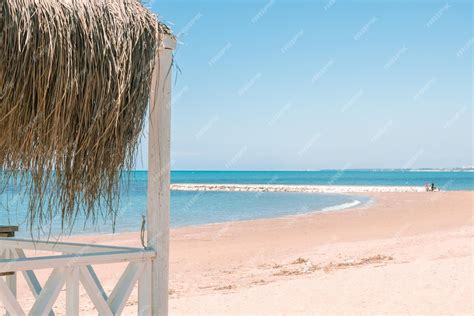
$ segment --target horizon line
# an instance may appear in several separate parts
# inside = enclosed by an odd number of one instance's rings
[[[363,171],[376,170],[383,171],[406,170],[464,170],[469,170],[474,169],[474,166],[465,166],[463,167],[435,167],[407,168],[333,168],[311,169],[304,169],[282,170],[268,170],[263,169],[259,170],[255,169],[251,170],[246,170],[242,169],[236,170],[206,169],[173,169],[170,171],[179,172],[307,172],[330,171]],[[135,169],[127,171],[132,171],[147,172],[149,169]]]

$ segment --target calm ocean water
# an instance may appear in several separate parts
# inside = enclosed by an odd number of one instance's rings
[[[301,214],[313,211],[331,211],[368,202],[369,198],[359,196],[323,194],[293,193],[280,193],[268,192],[264,193],[246,192],[191,192],[175,191],[171,197],[171,227],[204,224]],[[450,172],[378,171],[336,171],[294,172],[227,172],[205,171],[172,171],[172,183],[228,183],[251,184],[328,184],[361,185],[422,185],[427,182],[433,182],[444,190],[474,190],[474,172]],[[129,189],[122,194],[116,225],[116,232],[137,231],[141,229],[142,215],[146,214],[147,172],[135,171],[130,173]],[[21,199],[19,194],[6,193],[0,194],[0,225],[20,225],[20,236],[26,236],[26,202]],[[72,233],[76,234],[91,233],[111,233],[110,223],[100,222],[95,225],[84,225],[83,219],[79,218]],[[53,236],[60,232],[59,220],[54,223],[52,231]]]
[[[247,184],[292,184],[325,185],[329,184],[340,185],[364,185],[387,186],[421,186],[427,183],[434,183],[443,190],[474,190],[474,172],[462,171],[395,170],[323,170],[321,171],[174,171],[172,174],[172,182],[177,183],[224,183]],[[146,177],[146,172],[136,171],[137,177]]]

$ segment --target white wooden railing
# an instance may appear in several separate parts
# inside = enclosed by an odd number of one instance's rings
[[[151,315],[152,259],[156,258],[156,253],[152,250],[136,248],[108,246],[74,243],[52,242],[44,242],[10,238],[0,238],[0,273],[14,272],[16,274],[0,277],[0,301],[10,315],[26,315],[24,308],[17,298],[16,277],[21,272],[36,301],[27,315],[54,315],[53,307],[62,289],[66,288],[66,315],[78,315],[80,306],[79,285],[81,284],[100,315],[117,315],[121,313],[127,302],[134,287],[138,282],[138,315]],[[127,266],[110,295],[107,295],[94,270],[93,265],[110,264],[128,262]],[[26,249],[58,252],[58,255],[49,256],[27,257],[25,253]],[[34,270],[53,269],[44,286],[41,285],[36,276]]]

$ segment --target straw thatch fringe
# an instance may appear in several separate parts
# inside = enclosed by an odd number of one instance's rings
[[[29,224],[35,228],[49,223],[56,213],[61,214],[63,223],[72,223],[79,212],[94,220],[102,216],[113,216],[120,180],[121,170],[132,167],[134,154],[145,119],[154,58],[163,32],[169,31],[157,22],[157,18],[137,1],[116,0],[0,0],[0,163],[4,185],[8,176],[19,174],[29,196]]]

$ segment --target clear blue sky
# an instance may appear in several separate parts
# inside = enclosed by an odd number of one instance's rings
[[[309,170],[327,168],[356,168],[453,167],[473,164],[472,126],[473,118],[473,7],[471,1],[349,1],[338,0],[310,1],[155,1],[146,4],[179,35],[180,43],[175,55],[175,60],[181,71],[177,73],[173,87],[172,124],[172,169],[179,170]],[[146,169],[146,147],[142,143],[136,169]]]

